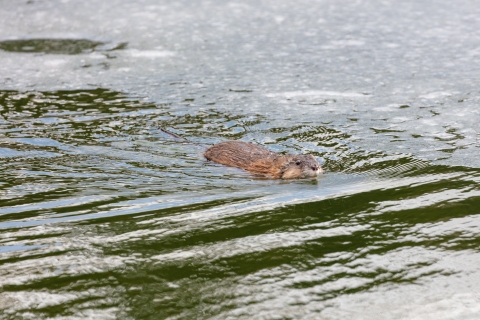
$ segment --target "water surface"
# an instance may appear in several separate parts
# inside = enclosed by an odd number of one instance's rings
[[[298,2],[228,2],[207,1],[166,3],[146,0],[134,3],[119,1],[105,3],[68,1],[5,3],[0,15],[0,315],[6,319],[432,319],[477,319],[480,313],[480,257],[479,253],[480,163],[478,124],[480,95],[477,86],[480,41],[476,35],[480,25],[478,9],[471,1],[418,3],[304,1]],[[327,172],[317,179],[286,181],[259,178],[241,170],[210,163],[201,154],[208,145],[229,139],[258,143],[279,153],[310,153],[317,157]],[[193,142],[187,144],[161,132],[157,127],[165,127]]]

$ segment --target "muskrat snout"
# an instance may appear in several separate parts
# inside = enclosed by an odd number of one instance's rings
[[[324,170],[319,166],[321,165],[316,166],[318,165],[315,165],[311,167],[312,170],[316,172],[318,173],[316,174],[320,174],[324,173]]]

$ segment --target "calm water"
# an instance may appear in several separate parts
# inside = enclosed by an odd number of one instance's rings
[[[480,145],[479,124],[480,7],[470,1],[448,2],[299,1],[264,2],[182,1],[144,1],[134,2],[57,1],[0,2],[0,244],[0,319],[476,319],[480,318]],[[279,153],[313,153],[327,172],[314,180],[282,181],[258,178],[244,171],[207,162],[201,155],[206,146],[231,138],[260,144]],[[179,142],[157,129],[164,126],[197,144]]]

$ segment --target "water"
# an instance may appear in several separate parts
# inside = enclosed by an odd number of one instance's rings
[[[478,66],[480,62],[480,8],[470,1],[444,2],[299,1],[263,2],[178,1],[174,3],[145,0],[132,3],[118,0],[100,3],[94,1],[4,2],[0,14],[0,293],[0,319],[476,319],[480,317],[480,263],[479,244],[480,167]],[[207,162],[202,155],[205,146],[231,138],[260,144],[279,153],[310,153],[318,158],[327,173],[314,180],[283,181],[258,178],[241,170]],[[181,143],[157,129],[161,125],[195,143]]]

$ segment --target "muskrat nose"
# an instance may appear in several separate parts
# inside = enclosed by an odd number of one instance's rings
[[[310,168],[314,171],[316,171],[320,168],[317,166],[313,166]]]

